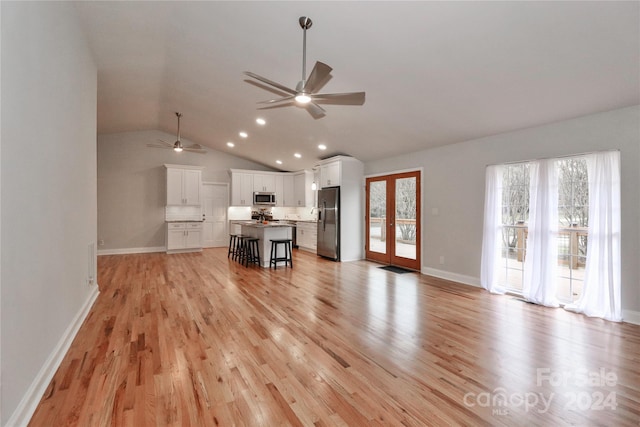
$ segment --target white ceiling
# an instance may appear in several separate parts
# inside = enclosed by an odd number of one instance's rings
[[[175,111],[182,112],[182,136],[192,141],[286,171],[311,167],[318,158],[340,153],[368,161],[640,103],[640,2],[176,2],[78,2],[77,7],[98,66],[98,133],[153,129],[175,133]],[[314,22],[307,34],[307,71],[319,60],[333,66],[333,76],[322,92],[366,91],[364,106],[326,105],[327,116],[316,121],[304,110],[295,106],[259,111],[255,102],[274,98],[273,94],[246,82],[243,71],[251,71],[292,88],[301,79],[302,31],[298,23],[299,16],[309,16]],[[267,125],[259,128],[254,121],[257,116],[267,119]],[[237,136],[241,129],[251,135],[245,141]],[[317,150],[319,142],[329,146],[325,153]],[[236,148],[229,149],[225,142],[236,141]],[[303,154],[301,160],[293,157],[294,151]]]

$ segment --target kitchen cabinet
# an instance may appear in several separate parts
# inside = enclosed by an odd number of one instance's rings
[[[249,170],[231,169],[231,206],[253,206],[253,192],[274,192],[276,195],[276,206],[283,207],[309,207],[314,206],[314,192],[311,188],[313,180],[313,172],[309,171],[301,171],[293,173],[279,172],[262,172]]]
[[[167,253],[202,251],[202,222],[169,222],[167,225]]]
[[[253,182],[254,174],[243,172],[232,172],[231,195],[231,206],[253,206],[253,196],[254,186]]]
[[[253,191],[258,192],[276,192],[276,174],[253,174]]]
[[[320,188],[332,187],[341,185],[341,161],[338,160],[325,164],[320,165]]]
[[[299,248],[303,250],[309,251],[315,253],[317,250],[317,223],[313,222],[301,222],[299,220],[296,224],[296,242]]]
[[[311,207],[315,205],[314,198],[314,192],[311,187],[313,182],[313,173],[310,171],[301,171],[294,174],[294,206],[299,207]]]
[[[290,174],[284,174],[279,177],[281,180],[281,187],[276,186],[276,198],[277,206],[290,207],[295,207],[296,205],[294,190],[294,176]]]
[[[201,206],[201,190],[202,182],[201,173],[202,175],[201,167],[195,167],[175,165],[165,165],[167,172],[167,206]]]

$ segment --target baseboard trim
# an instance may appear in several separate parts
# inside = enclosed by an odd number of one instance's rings
[[[134,254],[149,253],[162,252],[166,252],[166,247],[162,246],[163,247],[154,247],[132,248],[110,249],[106,249],[98,250],[97,253],[98,256],[105,255]]]
[[[427,267],[423,267],[420,273],[427,275],[432,276],[443,279],[452,281],[466,285],[477,287],[481,287],[480,279],[470,276],[464,275],[441,270]]]
[[[19,404],[5,425],[8,426],[26,426],[29,422],[49,384],[69,349],[77,333],[88,314],[99,294],[99,288],[95,284],[85,302],[72,321],[45,362],[26,392]]]
[[[623,322],[629,323],[637,325],[640,325],[640,311],[628,310],[623,309]]]

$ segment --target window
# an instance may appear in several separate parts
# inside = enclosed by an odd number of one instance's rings
[[[558,247],[558,269],[557,298],[564,303],[575,301],[581,295],[586,259],[588,228],[588,178],[586,160],[580,157],[558,159],[555,163],[558,170],[558,215],[559,225],[557,241]],[[502,237],[500,282],[507,290],[518,293],[522,291],[524,274],[524,263],[526,255],[526,242],[528,234],[530,184],[529,163],[521,163],[504,165],[502,177]]]
[[[558,214],[559,224],[558,247],[558,287],[557,298],[562,302],[572,302],[577,300],[582,292],[586,262],[587,249],[589,201],[587,164],[585,158],[567,158],[558,160],[557,164],[558,170]]]
[[[621,286],[620,151],[612,150],[559,159],[542,159],[527,163],[488,166],[486,172],[481,274],[482,287],[494,293],[503,293],[509,290],[520,292],[527,301],[553,307],[565,302],[564,309],[614,321],[622,321]]]
[[[525,254],[526,224],[529,216],[529,163],[518,164],[506,165],[503,171],[502,194],[502,263],[504,267],[500,281],[508,289],[514,291],[521,291],[523,280],[523,266]]]

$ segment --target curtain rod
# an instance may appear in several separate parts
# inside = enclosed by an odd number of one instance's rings
[[[498,165],[507,165],[524,163],[542,160],[559,159],[585,156],[591,154],[599,153],[620,151],[620,149],[610,149],[608,150],[602,150],[586,152],[574,154],[565,155],[532,159],[515,161],[498,163],[491,164],[487,164],[486,167]]]

